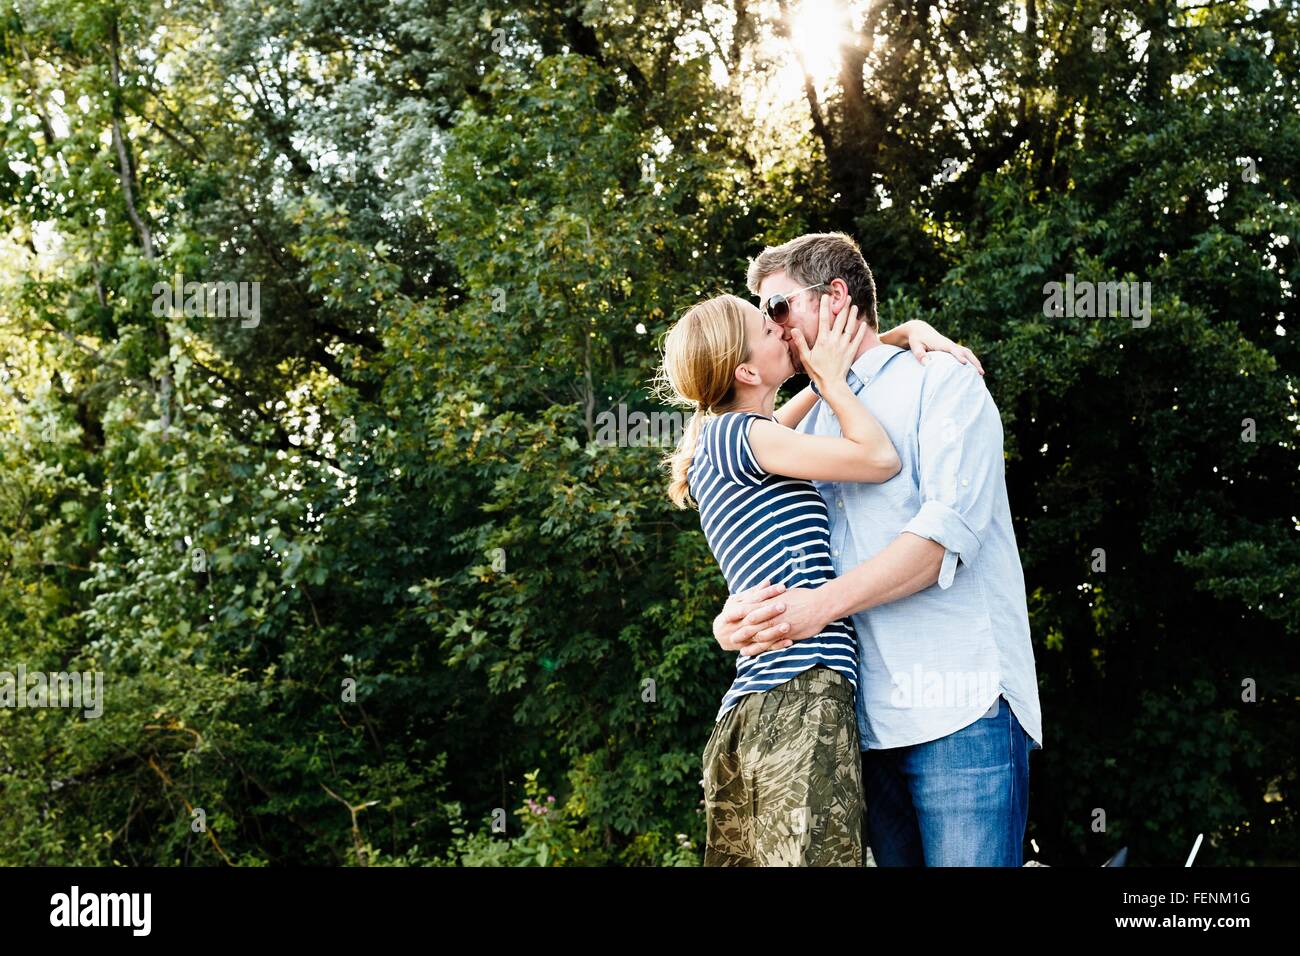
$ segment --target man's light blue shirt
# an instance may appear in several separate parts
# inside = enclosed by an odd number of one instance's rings
[[[1042,748],[1041,714],[1023,578],[1006,490],[1001,417],[978,371],[945,353],[930,353],[924,365],[898,347],[881,344],[860,355],[846,377],[857,396],[886,430],[903,464],[900,473],[883,484],[815,481],[829,508],[833,568],[840,576],[879,553],[903,531],[940,543],[946,549],[937,583],[907,597],[853,615],[860,648],[857,714],[861,749],[886,749],[923,743],[949,735],[981,718],[1002,694],[1036,747]],[[840,436],[839,421],[825,400],[819,401],[797,428],[803,433]]]

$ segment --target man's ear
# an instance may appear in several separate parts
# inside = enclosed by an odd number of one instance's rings
[[[829,282],[827,292],[830,296],[830,305],[832,314],[836,315],[850,304],[847,284],[844,280],[837,278]]]

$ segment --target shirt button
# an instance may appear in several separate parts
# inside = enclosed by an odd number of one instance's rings
[[[842,499],[838,499],[837,502],[838,507],[841,509],[844,507]]]
[[[838,557],[840,552],[837,550],[833,550],[833,556]]]
[[[963,488],[964,487],[968,487],[970,483],[969,479],[964,478],[961,483]]]

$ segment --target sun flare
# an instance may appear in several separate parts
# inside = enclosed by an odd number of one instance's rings
[[[790,41],[805,71],[820,88],[834,76],[840,68],[839,45],[849,27],[846,11],[838,0],[803,0],[791,18]]]

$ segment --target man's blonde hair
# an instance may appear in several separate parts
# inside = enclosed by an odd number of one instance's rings
[[[778,246],[767,247],[750,263],[747,274],[747,287],[757,296],[760,284],[770,275],[783,271],[800,287],[822,284],[827,285],[835,278],[845,281],[851,301],[859,307],[859,316],[874,330],[878,329],[876,291],[872,273],[855,239],[843,233],[817,233],[804,235]]]

